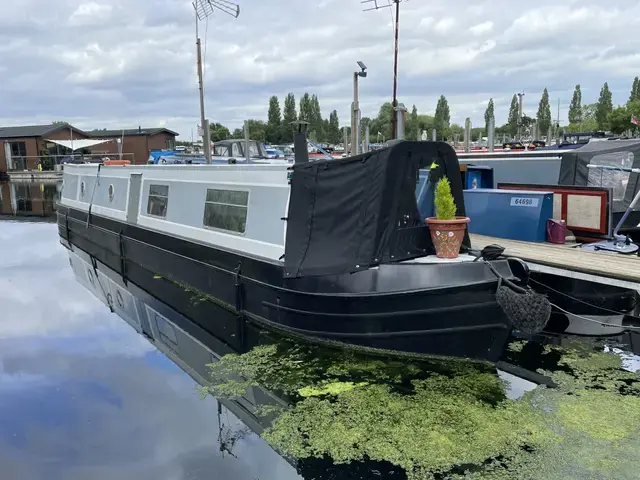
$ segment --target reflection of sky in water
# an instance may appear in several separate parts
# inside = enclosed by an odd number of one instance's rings
[[[216,478],[225,479],[280,479],[297,478],[293,469],[254,434],[238,443],[233,452],[238,459],[219,453],[217,409],[214,398],[200,399],[190,378],[75,281],[66,252],[58,242],[56,224],[0,222],[0,408],[0,478],[9,480],[142,479],[167,480]],[[235,428],[242,426],[231,413],[222,413],[225,423]]]

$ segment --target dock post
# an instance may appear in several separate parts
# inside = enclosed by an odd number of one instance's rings
[[[401,103],[395,109],[397,132],[396,139],[402,140],[405,139],[405,126],[406,120],[405,116],[408,109]]]
[[[347,157],[349,155],[348,150],[348,144],[349,136],[348,131],[346,125],[344,128],[343,126],[344,136],[344,152]]]
[[[370,140],[369,138],[370,134],[369,125],[366,125],[364,134],[364,138],[363,153],[367,153],[369,150],[369,146]]]
[[[211,164],[211,143],[210,122],[208,119],[205,119],[203,123],[203,151],[205,158],[207,164]]]
[[[464,152],[466,153],[470,153],[471,139],[472,124],[469,117],[467,117],[465,121],[464,140]]]
[[[495,120],[492,118],[489,119],[488,130],[487,134],[488,136],[487,142],[488,146],[488,151],[490,152],[494,152],[494,145],[495,143],[494,139],[495,131]]]
[[[249,135],[249,125],[248,120],[244,120],[245,145],[244,147],[245,151],[245,155],[247,163],[248,164],[250,160]]]

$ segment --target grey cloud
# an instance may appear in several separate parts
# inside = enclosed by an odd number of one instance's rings
[[[0,18],[0,43],[8,46],[0,62],[4,85],[0,89],[0,123],[31,123],[62,117],[85,128],[112,125],[164,124],[187,136],[198,121],[194,15],[189,0],[127,0],[60,1],[54,5],[44,0],[29,0],[26,6],[34,15],[21,14],[23,7],[12,6],[15,17]],[[557,93],[563,105],[568,104],[574,84],[582,84],[584,101],[594,101],[604,80],[609,82],[616,102],[625,102],[633,75],[640,70],[636,34],[640,16],[640,6],[621,0],[612,0],[605,5],[595,0],[560,5],[551,0],[543,0],[526,9],[514,9],[512,1],[441,0],[428,3],[408,2],[402,6],[400,24],[399,96],[405,103],[416,104],[420,112],[432,112],[438,95],[447,95],[458,123],[470,114],[474,122],[482,122],[482,108],[469,108],[497,97],[509,98],[521,88],[532,95],[525,98],[525,109],[535,111],[543,87]],[[363,115],[372,116],[391,93],[393,44],[390,9],[362,13],[359,0],[310,3],[302,0],[261,2],[239,0],[242,13],[237,20],[217,12],[209,20],[206,39],[206,108],[209,118],[234,128],[247,116],[266,118],[267,97],[293,91],[298,98],[305,90],[318,94],[325,115],[336,108],[343,123],[347,123],[351,92],[351,74],[360,58],[369,66],[369,76],[360,83]],[[498,123],[506,119],[506,108],[496,109]],[[491,20],[493,29],[470,30]],[[63,27],[51,29],[51,17]],[[204,37],[205,24],[199,26]]]

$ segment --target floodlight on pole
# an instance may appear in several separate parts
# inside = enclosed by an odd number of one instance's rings
[[[217,10],[236,18],[240,15],[240,6],[228,0],[193,0],[192,5],[196,15],[196,35],[197,57],[197,67],[199,84],[200,106],[200,120],[201,124],[204,154],[207,164],[211,164],[210,143],[210,133],[207,131],[204,107],[204,94],[200,37],[198,33],[198,21],[202,21],[206,19]]]
[[[402,0],[387,0],[387,3],[383,3],[383,0],[361,0],[361,4],[365,6],[364,11],[377,10],[383,8],[390,8],[395,4],[394,44],[394,65],[393,88],[393,96],[392,105],[393,109],[392,120],[392,139],[397,138],[397,124],[396,111],[398,106],[397,97],[397,82],[398,60],[399,23],[399,5]]]
[[[355,71],[353,80],[354,84],[354,96],[352,108],[351,125],[351,155],[356,155],[359,153],[360,141],[360,113],[359,104],[358,81],[358,77],[366,77],[367,75],[366,69],[367,69],[366,65],[361,61],[357,61],[358,66],[361,68],[361,71]]]

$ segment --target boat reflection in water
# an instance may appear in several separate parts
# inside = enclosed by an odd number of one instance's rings
[[[57,181],[45,182],[39,182],[27,181],[23,182],[15,181],[9,182],[0,182],[0,217],[20,217],[24,219],[51,222],[55,222],[56,202],[59,198],[61,183]]]

